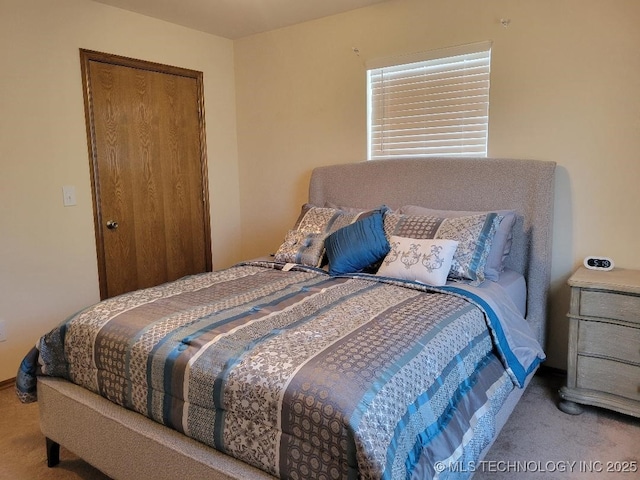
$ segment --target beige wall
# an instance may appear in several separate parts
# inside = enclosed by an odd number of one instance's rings
[[[371,59],[487,40],[493,40],[491,82],[489,156],[552,160],[558,163],[557,174],[550,333],[547,348],[550,366],[566,368],[568,290],[565,280],[587,254],[610,255],[620,267],[640,268],[640,256],[636,246],[640,233],[640,195],[637,183],[640,178],[640,53],[640,3],[636,0],[393,0],[371,7],[235,41],[237,107],[242,217],[243,255],[249,257],[275,250],[304,202],[310,170],[317,165],[358,161],[366,158],[366,99],[364,62]],[[512,20],[508,28],[501,27],[500,18]],[[351,48],[360,49],[357,57]]]
[[[231,41],[85,0],[0,0],[0,319],[6,322],[8,341],[0,343],[0,381],[14,377],[22,357],[41,335],[79,309],[99,299],[93,217],[79,56],[79,48],[96,50],[203,71],[204,79],[214,268],[225,267],[239,260],[239,200],[233,60],[233,45]],[[62,185],[75,185],[77,190],[77,206],[64,208],[62,202]]]

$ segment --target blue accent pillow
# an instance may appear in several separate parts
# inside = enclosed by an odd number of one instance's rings
[[[337,275],[360,272],[370,265],[383,259],[390,250],[390,246],[384,232],[383,213],[378,211],[365,218],[357,221],[334,232],[325,239],[325,247],[329,265],[329,275]]]

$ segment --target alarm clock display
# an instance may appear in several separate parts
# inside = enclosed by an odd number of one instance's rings
[[[584,266],[589,269],[594,270],[609,271],[614,268],[614,263],[612,259],[607,257],[593,256],[589,256],[584,259]]]

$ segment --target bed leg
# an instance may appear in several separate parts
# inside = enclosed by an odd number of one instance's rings
[[[46,442],[47,466],[50,468],[54,467],[60,463],[60,445],[47,437]]]

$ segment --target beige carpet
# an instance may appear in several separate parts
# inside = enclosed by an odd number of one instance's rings
[[[547,371],[535,377],[504,428],[475,475],[473,480],[488,480],[599,479],[640,480],[640,419],[599,408],[585,406],[583,414],[575,416],[565,414],[556,407],[559,398],[557,392],[565,381],[565,377]],[[636,472],[607,472],[607,469],[621,470],[625,465]]]
[[[60,480],[73,479],[96,480],[108,480],[109,478],[83,461],[61,446],[60,452],[61,464],[55,468],[48,468],[46,462],[45,439],[39,428],[39,417],[37,403],[24,405],[19,402],[12,387],[0,390],[0,480]]]
[[[632,480],[640,479],[640,419],[590,407],[580,416],[569,416],[556,409],[557,389],[563,384],[563,377],[551,374],[536,376],[483,463],[462,468],[477,469],[473,480],[532,479],[609,479]],[[10,388],[0,390],[0,479],[23,480],[45,479],[50,480],[68,479],[107,480],[109,478],[61,447],[61,465],[51,469],[46,466],[45,440],[39,429],[37,404],[21,405]],[[629,468],[635,462],[636,472],[622,473],[606,472],[608,467],[615,468],[624,467],[624,461]]]

